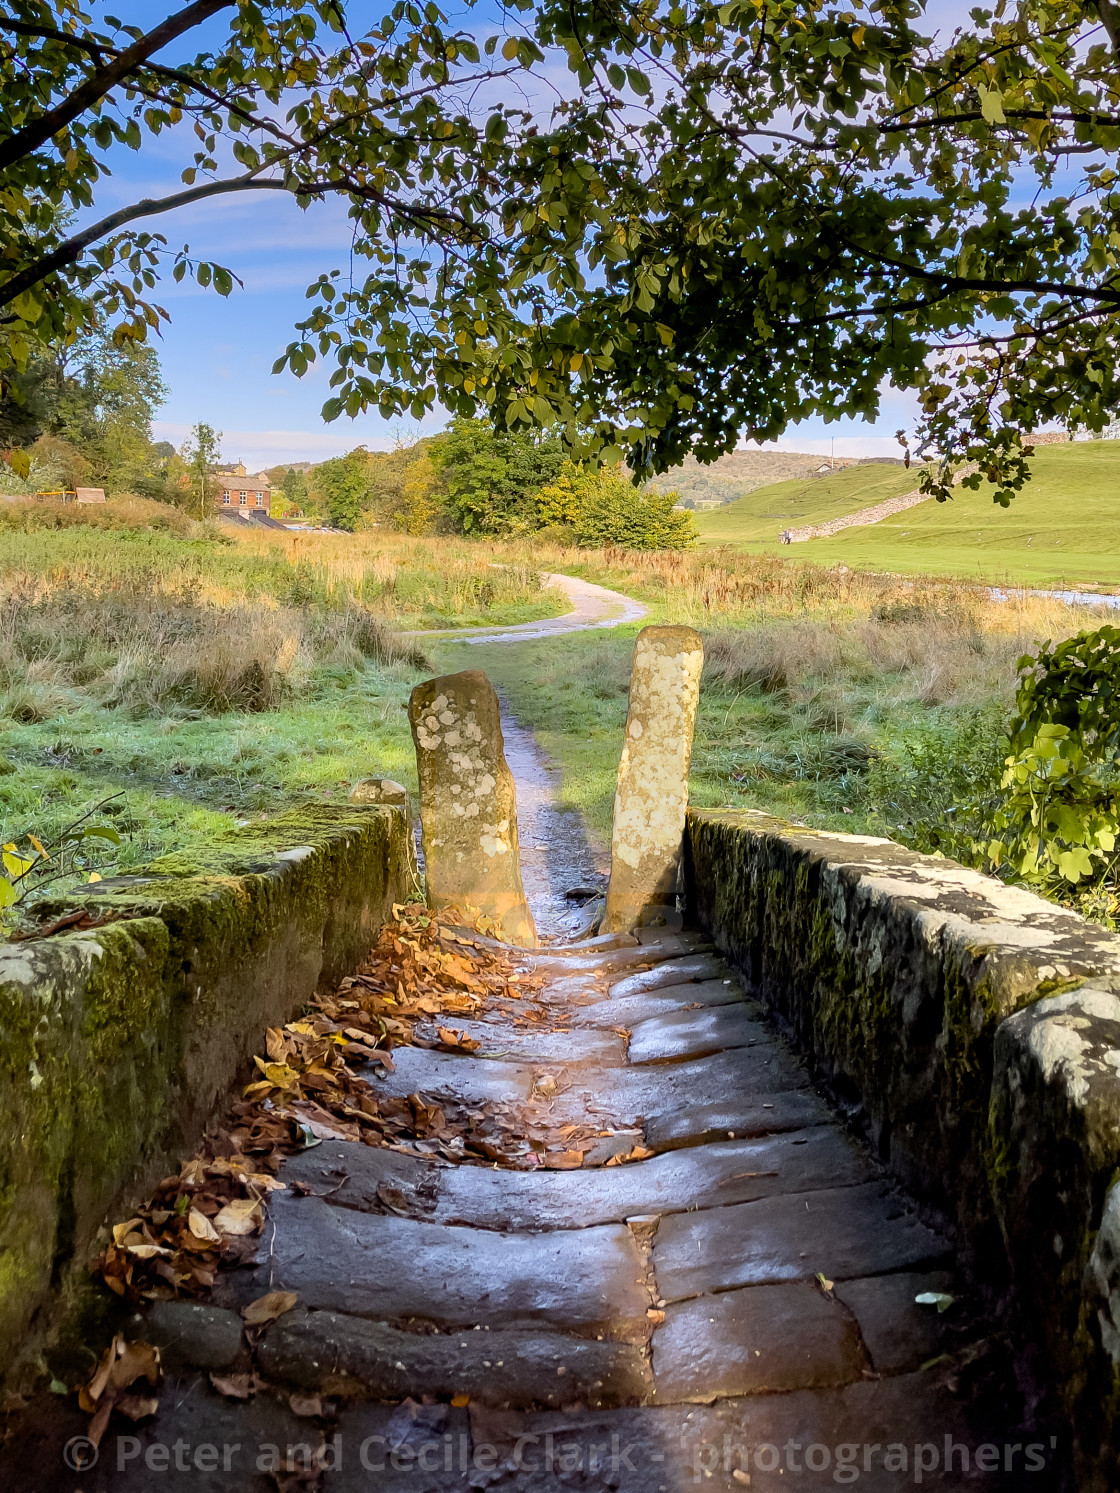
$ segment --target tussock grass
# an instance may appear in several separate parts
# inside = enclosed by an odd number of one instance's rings
[[[83,699],[109,709],[125,709],[135,716],[271,710],[293,695],[313,693],[318,686],[317,671],[358,673],[369,663],[425,668],[427,657],[413,642],[400,638],[380,620],[354,607],[325,612],[245,606],[224,610],[72,593],[39,600],[10,599],[0,613],[0,715],[22,722],[44,721],[71,712]]]
[[[135,505],[0,504],[0,525],[7,509],[26,509],[26,524],[8,528],[0,554],[0,595],[43,600],[67,591],[106,597],[118,595],[224,609],[250,604],[273,608],[350,608],[368,612],[393,626],[417,628],[515,622],[556,615],[567,601],[555,589],[542,589],[543,576],[532,556],[511,556],[495,545],[385,534],[342,536],[263,530],[243,533],[228,523],[193,524],[173,508],[136,499],[138,518],[147,518],[151,509],[185,526],[180,533],[146,523],[112,522],[121,509],[126,520]],[[53,505],[67,527],[35,527],[34,521]],[[76,514],[104,514],[112,508],[104,523],[69,521]]]
[[[80,504],[51,499],[26,499],[0,502],[0,532],[35,532],[80,529],[100,531],[150,531],[184,536],[206,532],[209,526],[193,521],[187,513],[170,505],[131,494],[122,494],[103,504]]]

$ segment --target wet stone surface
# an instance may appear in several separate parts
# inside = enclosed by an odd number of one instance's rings
[[[365,1493],[563,1493],[683,1493],[690,1488],[777,1493],[852,1484],[861,1491],[1053,1488],[1058,1452],[1019,1426],[1016,1393],[991,1345],[1001,1336],[973,1310],[946,1240],[908,1204],[813,1086],[809,1073],[716,955],[686,934],[657,945],[625,942],[550,957],[536,1023],[499,1010],[467,1026],[482,1045],[471,1055],[400,1046],[377,1092],[503,1106],[525,1126],[583,1126],[590,1148],[566,1170],[453,1163],[327,1137],[283,1166],[257,1268],[227,1272],[208,1307],[159,1308],[134,1329],[165,1343],[170,1371],[155,1420],[111,1425],[97,1467],[78,1476],[63,1461],[63,1447],[89,1425],[70,1398],[36,1404],[0,1453],[0,1486],[42,1493]],[[260,1331],[242,1330],[240,1309],[270,1291],[295,1292],[296,1305]],[[208,1378],[251,1367],[259,1377],[248,1400],[222,1397]],[[914,1298],[952,1297],[944,1314]]]

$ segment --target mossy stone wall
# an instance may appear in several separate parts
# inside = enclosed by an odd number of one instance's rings
[[[400,808],[351,806],[304,808],[222,840],[203,856],[164,858],[140,874],[101,882],[56,909],[81,907],[117,918],[98,929],[0,945],[0,1348],[7,1364],[46,1337],[59,1296],[83,1273],[104,1220],[181,1163],[242,1068],[259,1048],[265,1027],[287,1020],[316,990],[358,966],[392,906],[410,896],[409,823]]]
[[[953,1220],[976,1269],[997,1288],[1018,1293],[1023,1322],[1033,1326],[1078,1434],[1079,1487],[1120,1487],[1114,1418],[1120,1406],[1120,1002],[1120,937],[1032,894],[938,857],[920,855],[885,839],[814,831],[753,812],[692,810],[687,825],[686,870],[692,914],[745,977],[747,986],[787,1022],[822,1080],[859,1111],[881,1156],[910,1188]]]

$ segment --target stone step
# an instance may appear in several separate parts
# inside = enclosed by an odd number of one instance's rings
[[[697,1011],[687,1009],[648,1018],[632,1027],[627,1057],[632,1065],[674,1063],[723,1051],[772,1043],[773,1029],[763,1023],[742,1005],[722,1005]]]
[[[755,1096],[806,1087],[809,1080],[804,1070],[781,1042],[773,1040],[752,1046],[671,1065],[634,1066],[620,1070],[610,1070],[610,1084],[598,1082],[595,1069],[581,1074],[577,1069],[563,1074],[563,1089],[551,1107],[552,1118],[561,1122],[575,1121],[580,1117],[602,1117],[615,1125],[644,1124],[649,1135],[650,1119],[678,1112],[687,1123],[687,1110],[737,1098],[744,1106],[755,1103]],[[738,1131],[733,1123],[725,1128]]]
[[[799,1194],[785,1194],[698,1214],[676,1214],[665,1219],[659,1227],[653,1250],[654,1271],[661,1296],[670,1302],[742,1286],[811,1279],[819,1273],[833,1281],[908,1269],[947,1260],[950,1246],[905,1209],[898,1195],[880,1181]]]
[[[577,1401],[593,1406],[636,1404],[651,1397],[652,1381],[645,1352],[636,1344],[564,1336],[558,1333],[496,1330],[441,1333],[409,1333],[339,1312],[296,1310],[270,1325],[258,1349],[258,1363],[268,1379],[308,1392],[394,1401],[430,1395],[448,1399],[468,1394],[472,1403],[517,1408],[550,1408]]]
[[[535,1064],[573,1063],[582,1065],[621,1066],[626,1062],[626,1040],[619,1035],[589,1028],[572,1031],[564,1027],[536,1027],[492,1019],[477,1021],[449,1017],[417,1024],[417,1035],[428,1040],[437,1040],[437,1026],[446,1026],[480,1043],[480,1048],[468,1055],[482,1059],[508,1059]]]
[[[718,1085],[708,1084],[703,1097],[693,1104],[661,1109],[644,1120],[645,1145],[658,1152],[701,1145],[730,1137],[757,1137],[835,1123],[836,1116],[827,1103],[811,1089],[748,1092],[739,1090],[713,1096],[710,1090]]]
[[[730,978],[733,974],[724,961],[715,954],[700,953],[662,962],[652,969],[638,972],[612,983],[609,992],[612,997],[621,998],[687,982]]]
[[[839,1302],[814,1283],[762,1285],[694,1298],[667,1308],[665,1323],[655,1330],[652,1348],[657,1400],[661,1403],[707,1402],[726,1397],[838,1386],[858,1380],[870,1366],[856,1322]]]
[[[470,1328],[480,1323],[495,1328],[533,1329],[543,1325],[579,1335],[640,1343],[646,1336],[651,1295],[644,1281],[644,1263],[633,1233],[624,1226],[605,1226],[544,1234],[502,1233],[416,1221],[393,1215],[368,1214],[333,1206],[319,1198],[275,1193],[271,1203],[269,1260],[256,1270],[235,1272],[224,1279],[219,1304],[239,1306],[271,1290],[295,1291],[306,1309],[344,1313],[394,1325]]]
[[[563,1172],[514,1172],[473,1165],[457,1166],[426,1161],[356,1144],[329,1141],[286,1162],[280,1178],[329,1196],[332,1205],[367,1212],[391,1206],[430,1222],[515,1230],[577,1229],[634,1218],[725,1206],[782,1192],[805,1192],[872,1180],[876,1174],[864,1151],[836,1125],[823,1125],[799,1133],[751,1141],[727,1141],[618,1166]]]
[[[696,1006],[744,1005],[755,1017],[762,1019],[762,1007],[745,996],[738,983],[728,978],[667,987],[652,992],[620,997],[606,995],[584,1006],[572,1009],[569,1020],[572,1027],[631,1027],[643,1020]]]

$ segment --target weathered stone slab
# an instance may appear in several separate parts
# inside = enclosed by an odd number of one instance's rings
[[[379,777],[370,777],[358,781],[351,790],[349,797],[351,802],[363,804],[382,804],[394,806],[408,810],[410,806],[410,798],[407,788],[403,785],[390,779]]]
[[[576,1338],[556,1333],[499,1331],[452,1333],[410,1333],[334,1311],[290,1312],[270,1326],[257,1354],[262,1370],[271,1379],[303,1389],[330,1394],[360,1394],[386,1400],[468,1394],[473,1402],[518,1408],[555,1407],[577,1400],[595,1406],[637,1403],[653,1388],[643,1352],[634,1344]]]
[[[653,1340],[653,1363],[657,1403],[706,1402],[732,1396],[835,1386],[857,1381],[868,1364],[855,1325],[842,1308],[815,1284],[797,1283],[759,1286],[700,1297],[668,1308],[665,1323],[656,1330]]]
[[[397,1097],[407,1097],[414,1093],[449,1093],[468,1102],[514,1102],[527,1100],[532,1089],[535,1068],[532,1064],[494,1059],[483,1061],[472,1060],[469,1056],[451,1056],[432,1050],[408,1046],[393,1049],[394,1072],[383,1075],[378,1065],[365,1065],[365,1072],[375,1079],[377,1092]]]
[[[589,1029],[537,1028],[494,1021],[474,1021],[454,1018],[439,1024],[448,1025],[482,1044],[472,1056],[477,1059],[507,1059],[519,1062],[613,1066],[622,1066],[626,1060],[626,1043],[616,1034]],[[429,1040],[435,1040],[436,1023],[420,1023],[417,1029],[419,1036]]]
[[[479,1473],[474,1464],[468,1410],[445,1403],[425,1404],[410,1398],[395,1407],[359,1404],[343,1410],[336,1425],[342,1452],[339,1466],[329,1469],[322,1493],[454,1493],[480,1488]]]
[[[583,1074],[570,1073],[567,1086],[553,1106],[553,1115],[568,1117],[590,1113],[611,1118],[614,1124],[649,1123],[651,1119],[695,1106],[733,1101],[736,1095],[746,1098],[806,1087],[808,1080],[804,1070],[783,1045],[775,1041],[691,1061],[665,1066],[634,1066],[611,1072],[609,1087],[590,1087]]]
[[[514,782],[504,756],[498,698],[488,679],[481,671],[468,671],[423,682],[410,695],[409,716],[417,755],[422,831],[430,906],[437,908],[457,907],[469,916],[484,915],[508,942],[532,948],[538,941],[522,884]]]
[[[730,1136],[755,1137],[835,1123],[835,1117],[828,1105],[810,1088],[793,1091],[765,1092],[737,1092],[713,1097],[708,1088],[702,1101],[661,1109],[645,1119],[646,1145],[658,1151],[704,1144]]]
[[[632,1233],[625,1227],[609,1226],[541,1235],[507,1234],[421,1222],[390,1215],[372,1215],[335,1207],[317,1198],[297,1199],[274,1193],[272,1216],[276,1231],[269,1264],[254,1272],[236,1272],[225,1287],[243,1300],[273,1288],[297,1291],[304,1307],[370,1318],[393,1325],[413,1321],[447,1327],[531,1328],[541,1324],[583,1335],[601,1334],[619,1340],[639,1340],[645,1331],[649,1296],[639,1282],[643,1266]]]
[[[997,1469],[1003,1462],[1005,1428],[971,1423],[961,1402],[936,1375],[915,1374],[879,1381],[860,1381],[838,1388],[736,1398],[711,1405],[535,1413],[471,1412],[472,1441],[492,1450],[474,1484],[499,1493],[552,1493],[569,1486],[585,1493],[679,1493],[698,1485],[715,1493],[790,1493],[818,1493],[848,1484],[868,1493],[899,1493],[916,1485],[915,1447],[921,1447],[921,1488],[936,1493],[959,1493],[972,1482],[962,1474],[962,1450],[968,1453],[971,1475],[979,1445],[994,1444]],[[1040,1436],[1029,1465],[1023,1436],[1016,1436],[1012,1477],[986,1471],[976,1481],[1003,1493],[1035,1486],[1052,1493],[1056,1481],[1044,1471],[1025,1474],[1027,1466],[1053,1467],[1058,1457]],[[945,1470],[945,1446],[954,1448],[952,1469]]]
[[[241,1319],[236,1313],[202,1303],[182,1301],[155,1302],[143,1318],[143,1337],[160,1348],[165,1369],[175,1371],[190,1368],[213,1370],[229,1369],[244,1347]]]
[[[572,1010],[570,1020],[573,1027],[631,1028],[643,1021],[699,1005],[710,1007],[739,1005],[756,1018],[763,1017],[763,1008],[756,1002],[746,999],[737,983],[728,979],[662,988],[645,994],[608,998]]]
[[[660,1293],[667,1301],[742,1286],[811,1278],[819,1272],[834,1280],[909,1268],[945,1259],[949,1246],[912,1215],[905,1213],[898,1197],[877,1182],[804,1194],[781,1195],[699,1214],[676,1214],[662,1221],[654,1246],[654,1267]]]
[[[659,945],[642,946],[635,943],[629,946],[584,953],[568,952],[535,956],[529,962],[533,972],[545,976],[587,974],[595,976],[606,976],[619,971],[655,965],[669,956],[662,953]]]
[[[633,927],[659,921],[667,912],[675,914],[678,875],[686,809],[693,733],[703,661],[703,644],[694,629],[674,626],[644,627],[635,643],[626,727],[614,807],[611,874],[604,917],[604,931],[630,931]]]
[[[960,1314],[959,1305],[942,1314],[934,1305],[917,1305],[915,1296],[930,1293],[955,1295],[959,1289],[951,1272],[943,1271],[921,1274],[905,1272],[836,1282],[834,1296],[852,1311],[871,1360],[871,1367],[881,1375],[914,1371],[946,1350],[954,1341],[953,1327]]]
[[[329,1192],[333,1205],[367,1211],[383,1207],[382,1188],[394,1206],[432,1222],[524,1231],[571,1229],[693,1209],[716,1208],[781,1192],[803,1192],[868,1181],[874,1172],[863,1151],[837,1125],[816,1126],[793,1139],[785,1134],[758,1140],[729,1141],[667,1153],[642,1162],[570,1172],[510,1172],[475,1166],[447,1166],[355,1144],[328,1142],[285,1162],[282,1180],[298,1181],[321,1195]]]
[[[611,998],[622,998],[688,982],[731,978],[732,972],[722,958],[709,954],[689,954],[677,959],[663,962],[652,969],[634,974],[611,984],[609,994]]]
[[[646,1019],[633,1028],[628,1048],[628,1059],[633,1064],[672,1063],[721,1051],[752,1046],[772,1040],[773,1029],[762,1024],[741,1005],[721,1005],[698,1011],[684,1010]]]
[[[1060,1391],[1068,1398],[1080,1388],[1120,1380],[1120,1208],[1110,1188],[1120,1165],[1120,997],[1105,988],[1087,987],[1043,1000],[1005,1020],[996,1033],[988,1141],[989,1183],[1017,1289],[1033,1315]],[[1112,1446],[1113,1401],[1092,1388],[1074,1408],[1091,1444]],[[1105,1465],[1105,1478],[1114,1485],[1120,1477],[1119,1451]]]

